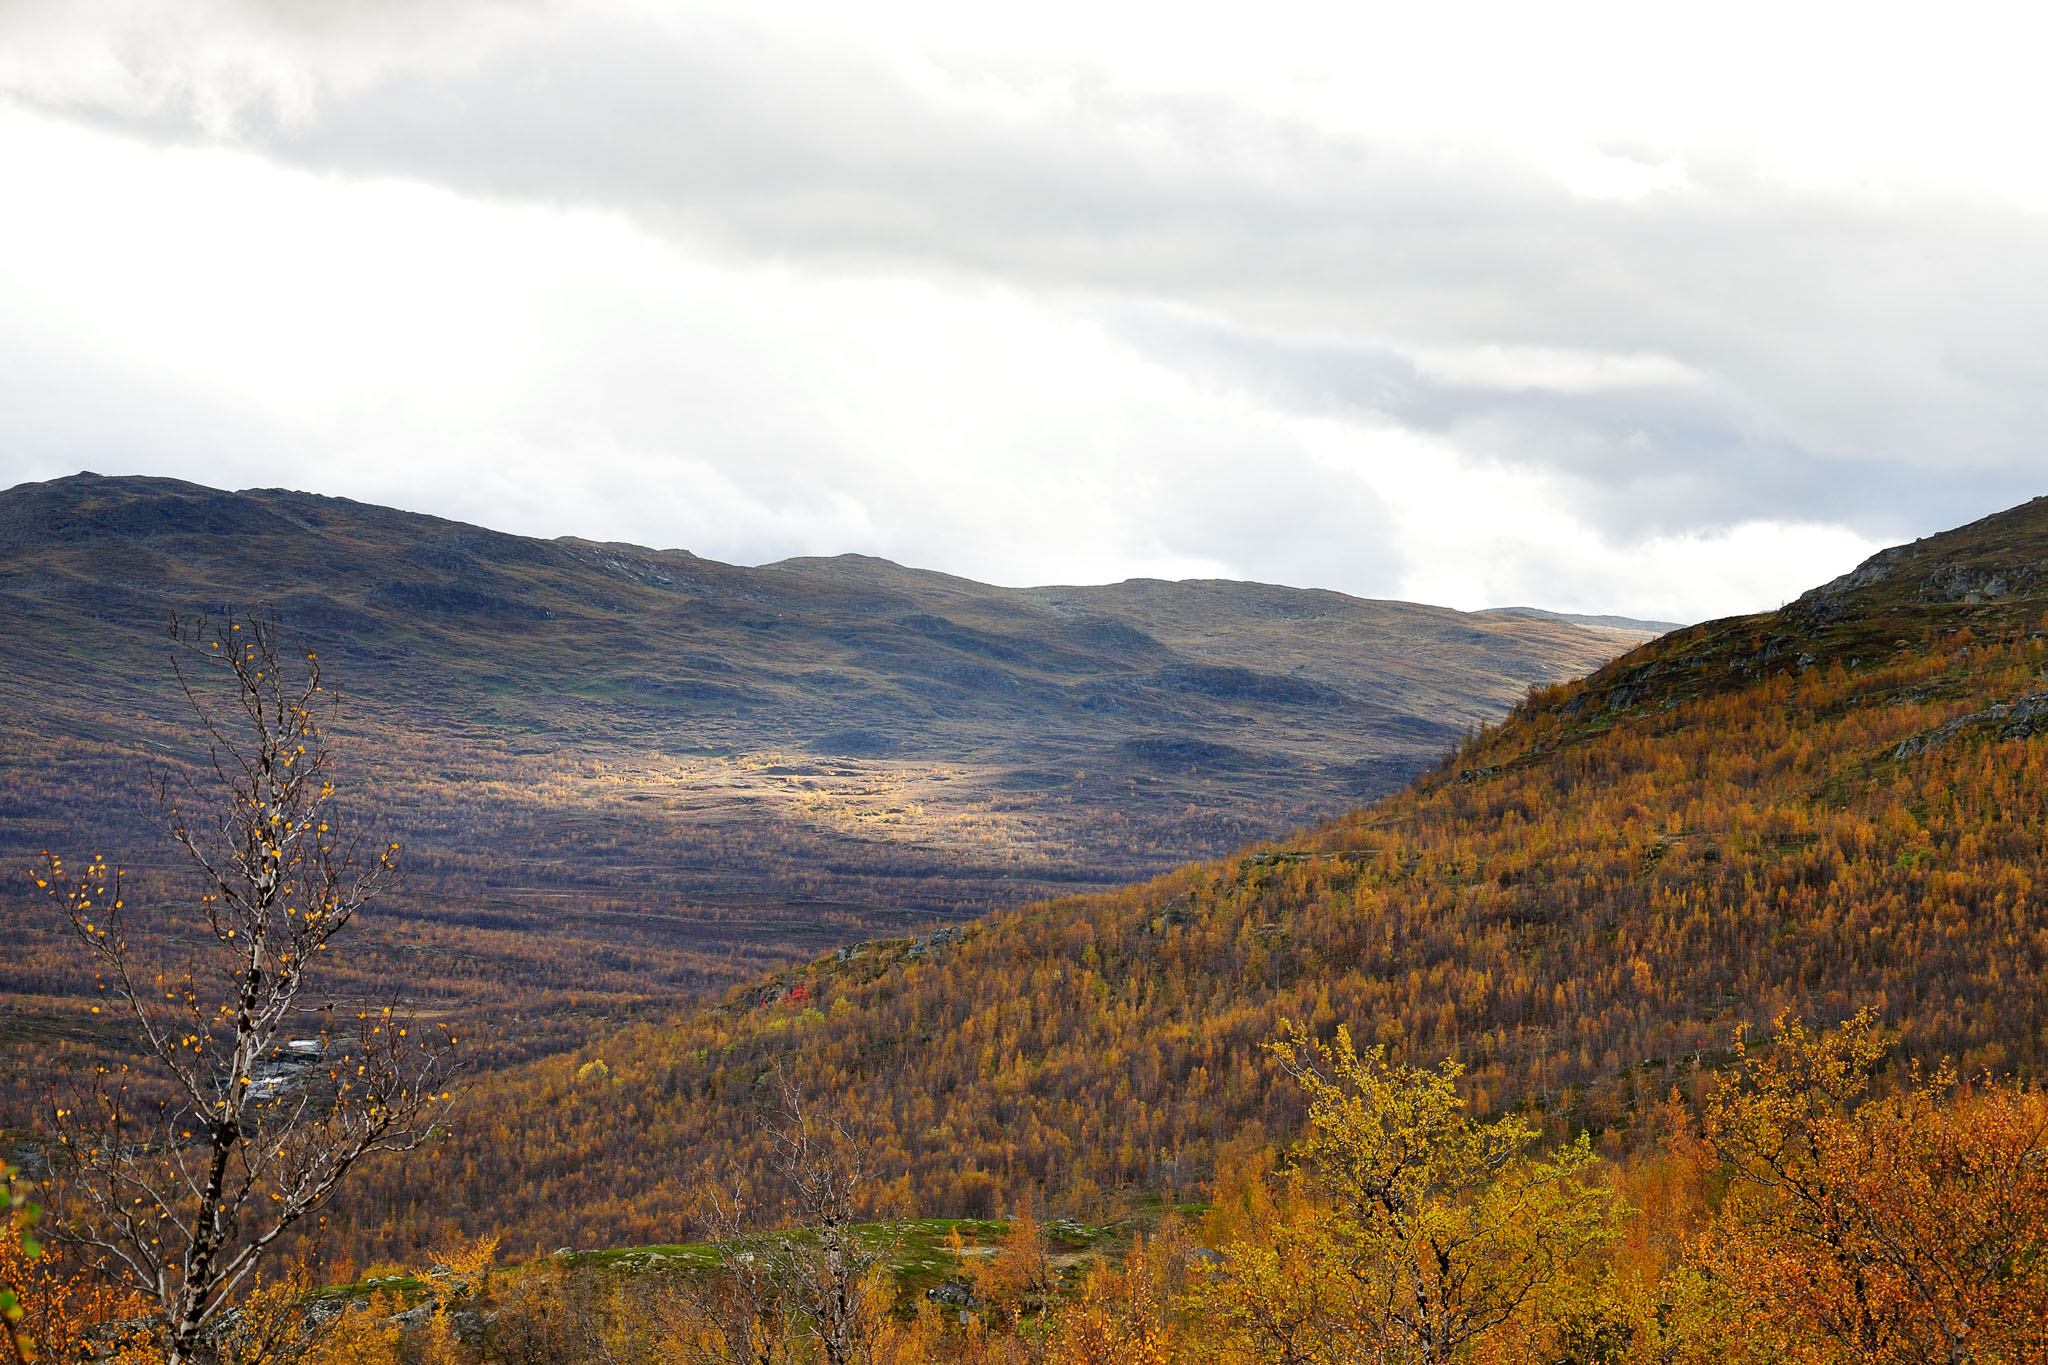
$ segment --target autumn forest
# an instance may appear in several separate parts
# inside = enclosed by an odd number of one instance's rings
[[[1210,660],[1201,696],[1165,690],[1179,663],[1075,686],[1170,729],[1169,697],[1212,739],[1171,753],[1126,746],[1109,788],[1046,780],[1006,805],[990,772],[960,770],[990,835],[875,836],[856,815],[938,810],[941,760],[885,746],[766,764],[731,744],[688,760],[829,787],[844,828],[714,821],[718,855],[585,765],[515,753],[506,716],[393,747],[404,697],[349,675],[378,661],[299,626],[268,598],[179,619],[164,677],[108,744],[79,711],[76,753],[10,726],[6,761],[80,806],[117,787],[142,817],[84,818],[86,845],[41,811],[51,851],[9,871],[4,1110],[16,1224],[0,1250],[20,1359],[461,1363],[1369,1362],[2048,1361],[2048,915],[2048,501],[1892,550],[1775,612],[1692,625],[1637,645],[1556,631],[1475,637],[1493,686],[1518,667],[1518,701],[1427,733],[1323,679]],[[501,874],[482,829],[542,818],[552,780],[582,824],[515,841],[556,861]],[[1147,793],[1096,872],[1086,819],[1118,786]],[[432,907],[405,915],[407,837],[427,812]],[[1381,735],[1363,788],[1336,802],[1347,724]],[[697,860],[645,900],[598,872],[641,861]],[[354,778],[415,766],[449,774],[401,787],[403,819]],[[68,669],[129,655],[67,635]],[[996,829],[1033,825],[1008,875]],[[870,808],[831,783],[896,783]],[[597,925],[562,959],[557,918]],[[97,847],[155,822],[155,845]],[[211,731],[155,704],[188,697]],[[750,859],[771,875],[742,896]]]

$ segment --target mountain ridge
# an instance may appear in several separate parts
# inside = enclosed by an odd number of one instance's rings
[[[1659,635],[1682,628],[1687,623],[1639,618],[1622,615],[1605,614],[1565,613],[1527,606],[1509,606],[1479,609],[1474,615],[1515,615],[1567,622],[1574,624],[1617,629]]]

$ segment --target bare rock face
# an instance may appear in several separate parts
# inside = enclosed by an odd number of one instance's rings
[[[1890,597],[1925,604],[1977,605],[1997,601],[2015,593],[2032,594],[2048,581],[2048,497],[2039,499],[1938,536],[1884,549],[1848,573],[1807,592],[1788,608],[1787,614],[1817,627],[1847,618],[1861,609]]]
[[[1904,759],[1936,749],[1967,733],[1978,732],[1994,734],[2000,740],[2024,739],[2048,731],[2048,689],[2027,694],[2009,703],[1998,703],[1979,711],[1949,721],[1931,731],[1902,740],[1893,750],[1893,758]]]

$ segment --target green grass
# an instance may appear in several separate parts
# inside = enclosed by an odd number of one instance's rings
[[[953,1250],[955,1239],[968,1256],[993,1253],[1007,1242],[1015,1223],[1007,1219],[927,1218],[879,1221],[855,1227],[861,1240],[885,1250],[885,1261],[897,1282],[899,1299],[909,1300],[962,1273],[963,1260]],[[516,1275],[537,1267],[616,1270],[633,1274],[702,1273],[721,1265],[720,1249],[707,1241],[565,1251],[502,1267],[495,1273]],[[1121,1254],[1137,1235],[1151,1232],[1165,1215],[1167,1206],[1155,1197],[1115,1223],[1087,1224],[1063,1219],[1047,1226],[1049,1244],[1055,1253]],[[362,1299],[381,1292],[408,1306],[436,1293],[435,1281],[421,1273],[407,1271],[325,1287],[316,1296],[325,1299]],[[788,1237],[799,1244],[816,1240],[809,1232],[765,1232],[744,1237],[736,1244],[745,1248],[770,1248]],[[1179,1203],[1173,1209],[1190,1222],[1206,1212],[1208,1205]]]

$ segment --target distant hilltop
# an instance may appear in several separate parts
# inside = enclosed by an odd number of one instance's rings
[[[410,917],[464,919],[462,955],[588,1004],[599,979],[632,996],[734,980],[788,958],[1055,894],[1104,889],[1295,829],[1395,790],[1536,687],[1584,675],[1650,634],[1244,582],[1136,580],[1105,586],[1002,588],[854,554],[748,567],[632,545],[526,537],[361,502],[277,489],[230,492],[163,478],[78,476],[0,490],[0,839],[0,869],[50,846],[85,846],[127,858],[160,850],[135,796],[157,755],[183,753],[190,727],[164,659],[167,617],[268,605],[322,662],[353,741],[345,755],[408,849],[408,909],[388,915],[394,936],[427,932]]]
[[[1516,616],[1659,636],[1682,628],[1689,623],[1642,619],[1618,615],[1563,613],[1527,606],[1510,606],[1484,609],[1472,614],[1486,616]]]

